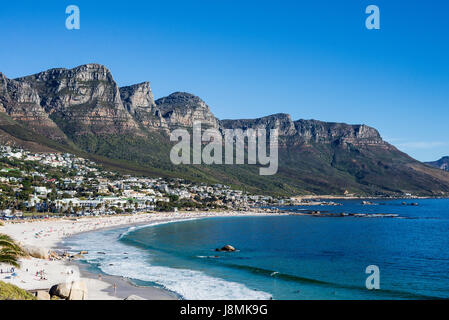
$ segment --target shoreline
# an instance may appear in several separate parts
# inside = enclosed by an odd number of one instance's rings
[[[280,213],[222,211],[224,212],[186,212],[148,213],[133,215],[105,216],[95,217],[85,217],[74,219],[56,218],[40,221],[8,222],[0,229],[0,233],[6,233],[22,245],[31,245],[53,251],[67,249],[63,243],[65,239],[77,234],[102,230],[132,227],[142,227],[166,223],[170,223],[188,220],[219,217],[254,216],[280,216],[286,213]],[[88,300],[122,300],[131,295],[136,295],[149,300],[167,300],[180,299],[180,296],[166,289],[155,286],[147,287],[139,287],[126,278],[117,276],[113,276],[102,273],[101,279],[96,275],[86,270],[86,266],[79,261],[73,260],[69,261],[63,260],[45,260],[30,257],[21,259],[21,268],[14,271],[18,276],[8,278],[8,274],[0,273],[0,281],[13,284],[28,291],[47,290],[56,284],[67,282],[71,268],[79,270],[80,279],[86,283],[88,290]],[[45,276],[43,280],[35,273],[44,270]],[[0,269],[5,270],[10,267],[0,263]],[[117,285],[115,294],[113,284]]]
[[[101,281],[108,284],[108,287],[103,288],[102,291],[113,299],[124,300],[133,295],[140,297],[146,300],[181,300],[181,297],[175,293],[163,288],[155,286],[139,286],[133,283],[130,279],[123,277],[111,275],[101,272]],[[80,261],[74,261],[73,264],[79,268],[81,278],[90,280],[87,281],[98,280],[98,274],[94,274],[93,272],[87,270],[88,266]],[[113,288],[114,284],[116,285],[116,289]],[[91,300],[97,300],[95,299],[90,299]]]
[[[366,199],[373,200],[413,200],[418,199],[416,200],[433,199],[449,199],[449,196],[408,196],[410,197],[404,196],[393,197],[381,196],[356,196],[334,195],[301,195],[297,196],[293,196],[290,198],[301,200],[319,199],[328,200],[362,200]]]
[[[183,298],[176,293],[164,288],[156,286],[139,286],[133,283],[131,279],[125,277],[107,274],[101,270],[99,274],[88,270],[88,263],[84,263],[83,260],[73,260],[66,263],[68,267],[75,266],[79,268],[80,277],[84,279],[97,280],[100,273],[101,275],[101,281],[108,284],[109,286],[101,290],[108,294],[113,299],[118,299],[123,300],[132,295],[136,295],[147,300],[180,300]],[[120,225],[94,230],[85,231],[62,238],[60,242],[57,243],[57,250],[71,250],[63,242],[73,236],[77,236],[81,234],[102,231],[112,230],[126,228],[130,229],[134,227],[135,229],[149,227],[169,223],[173,223],[192,220],[202,219],[204,217],[200,217],[196,218],[187,218],[167,219],[152,223],[146,222],[135,224],[128,224]],[[116,284],[116,290],[112,287]]]

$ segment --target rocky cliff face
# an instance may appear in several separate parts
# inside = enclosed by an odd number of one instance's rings
[[[148,81],[143,83],[120,88],[120,92],[121,98],[128,112],[140,123],[146,128],[151,129],[167,129],[168,125],[165,118],[162,115],[154,100],[153,94]]]
[[[211,127],[218,128],[219,124],[217,120],[210,110],[209,106],[202,100],[198,97],[188,93],[182,92],[177,92],[156,101],[157,108],[160,110],[162,116],[170,127],[192,127],[194,121],[201,121],[204,127]]]
[[[106,67],[96,64],[88,64],[72,69],[53,69],[27,77],[16,79],[17,81],[30,86],[38,93],[39,103],[50,116],[63,130],[71,135],[100,134],[122,134],[128,132],[139,134],[137,124],[130,114],[125,108],[122,102],[119,89],[110,72]]]
[[[351,125],[340,123],[330,123],[314,120],[303,120],[293,121],[289,115],[281,113],[261,118],[248,120],[224,120],[220,121],[220,125],[223,129],[236,128],[246,129],[251,128],[255,129],[259,128],[272,129],[277,128],[280,137],[284,138],[284,144],[295,145],[302,143],[324,143],[329,144],[331,143],[345,146],[349,144],[357,146],[369,145],[387,148],[392,146],[383,141],[378,131],[365,125]]]
[[[58,141],[62,141],[66,139],[66,136],[50,118],[40,104],[40,98],[37,91],[27,83],[13,80],[7,78],[0,72],[0,112],[4,112],[9,115],[12,119],[27,126],[37,133],[42,134],[50,138]]]
[[[138,109],[142,109],[150,111],[154,109],[156,105],[155,104],[153,94],[148,81],[143,83],[137,84],[125,87],[120,88],[120,94],[122,101],[130,114],[134,113]]]
[[[189,93],[177,92],[155,101],[149,82],[119,88],[107,68],[97,64],[89,64],[70,69],[53,69],[30,76],[12,80],[0,73],[0,141],[9,141],[36,149],[55,148],[64,152],[82,150],[96,160],[140,174],[178,177],[194,180],[205,179],[209,182],[239,185],[251,191],[284,194],[314,193],[319,194],[341,194],[347,191],[368,195],[399,195],[406,193],[441,196],[449,194],[449,173],[423,164],[413,159],[382,140],[376,129],[363,125],[350,125],[342,123],[331,123],[314,120],[292,120],[289,114],[276,114],[256,119],[218,120],[204,101],[198,97]],[[194,121],[201,121],[204,129],[210,126],[221,130],[236,128],[244,130],[250,128],[279,129],[279,172],[273,176],[259,176],[254,167],[242,165],[209,167],[205,166],[173,166],[169,158],[171,144],[166,133],[177,128],[192,128]],[[446,169],[449,165],[443,161],[438,166]]]
[[[298,135],[308,141],[312,141],[316,143],[335,143],[343,145],[349,144],[358,146],[367,145],[389,147],[387,143],[383,141],[377,130],[365,125],[350,125],[342,123],[330,123],[314,120],[299,120],[295,122],[295,127]]]
[[[224,129],[235,129],[239,128],[245,130],[250,128],[255,129],[264,129],[268,130],[277,128],[280,136],[291,136],[297,133],[294,122],[292,120],[290,115],[281,113],[255,119],[224,120],[220,120],[220,127]]]
[[[145,135],[141,129],[163,129],[166,133],[170,129],[180,127],[192,127],[194,121],[201,121],[204,128],[211,127],[222,129],[231,128],[247,129],[252,128],[278,129],[280,137],[284,137],[283,144],[316,143],[334,143],[342,145],[374,145],[388,147],[376,130],[364,125],[351,125],[336,123],[329,123],[313,120],[303,120],[293,121],[288,114],[276,114],[256,119],[244,120],[218,120],[204,101],[195,95],[183,92],[177,92],[155,101],[149,82],[118,88],[111,73],[106,67],[96,64],[88,64],[71,69],[53,69],[14,80],[1,76],[0,108],[9,114],[13,119],[32,124],[33,128],[51,138],[64,138],[63,131],[70,136],[77,136],[89,134],[104,135],[132,133],[141,136]]]

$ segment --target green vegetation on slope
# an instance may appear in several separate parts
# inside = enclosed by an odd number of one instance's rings
[[[0,281],[0,300],[36,300],[36,297],[34,296],[30,293],[14,285],[5,283],[5,282]]]
[[[277,174],[272,176],[259,176],[259,166],[249,165],[173,165],[169,159],[170,149],[173,144],[165,133],[147,130],[146,136],[124,135],[97,135],[93,134],[75,135],[76,129],[65,128],[65,132],[71,140],[66,145],[56,142],[32,132],[3,113],[0,113],[0,129],[24,141],[31,141],[61,152],[68,152],[101,164],[107,169],[127,174],[169,178],[180,178],[190,182],[220,183],[252,193],[262,193],[274,195],[327,194],[341,195],[346,191],[360,195],[401,195],[408,193],[419,195],[432,196],[449,194],[449,174],[422,164],[394,148],[388,149],[381,146],[343,146],[330,143],[296,143],[279,149],[279,169]]]

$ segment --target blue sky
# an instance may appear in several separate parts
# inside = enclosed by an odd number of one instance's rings
[[[120,86],[150,80],[156,99],[176,91],[191,92],[203,98],[218,118],[252,118],[280,112],[289,113],[295,119],[311,119],[358,124],[363,123],[377,128],[385,139],[419,160],[435,160],[449,153],[449,2],[444,0],[414,1],[389,0],[301,1],[237,1],[233,0],[185,1],[62,1],[4,1],[0,6],[0,28],[1,32],[0,71],[10,78],[31,74],[53,67],[70,67],[92,62],[104,64],[109,68]],[[81,29],[68,31],[65,27],[65,8],[72,4],[78,5],[81,12]],[[371,4],[378,5],[381,13],[381,30],[365,29],[365,8]]]

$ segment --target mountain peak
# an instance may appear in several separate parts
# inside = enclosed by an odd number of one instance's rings
[[[293,120],[289,114],[279,113],[255,119],[225,120],[219,121],[212,113],[208,105],[198,96],[185,92],[175,92],[154,102],[149,81],[119,88],[108,69],[101,64],[91,63],[70,69],[58,68],[10,81],[0,72],[0,138],[6,136],[25,143],[29,140],[48,146],[57,146],[55,142],[65,144],[63,150],[72,145],[87,152],[105,157],[105,163],[110,164],[112,160],[120,160],[118,166],[151,174],[172,172],[190,179],[205,179],[244,186],[252,191],[263,190],[273,193],[292,194],[306,193],[325,194],[341,194],[346,190],[356,193],[374,195],[413,193],[439,196],[449,194],[449,173],[420,163],[383,141],[376,129],[362,124],[354,125],[314,120]],[[234,128],[243,129],[278,129],[279,137],[279,173],[267,179],[254,174],[255,170],[246,166],[213,166],[178,167],[172,165],[169,159],[170,141],[167,134],[170,130],[182,127],[192,128],[194,121],[201,121],[203,128],[212,127],[220,129]],[[440,169],[447,163],[449,169],[449,157],[444,157],[438,161]]]
[[[120,88],[122,89],[133,88],[150,88],[151,86],[149,81],[144,81],[144,82],[133,84],[128,86],[124,86]]]
[[[190,93],[184,92],[175,92],[165,97],[161,98],[156,101],[156,104],[162,108],[168,111],[174,108],[198,107],[203,108],[209,108],[203,100],[197,96]]]
[[[449,171],[449,156],[443,156],[442,158],[436,161],[428,162],[425,163],[427,164],[434,167],[447,171]]]
[[[181,98],[183,97],[189,99],[199,98],[198,99],[200,98],[198,97],[193,94],[187,92],[183,92],[180,91],[176,92],[175,92],[169,95],[168,97],[177,97]]]
[[[209,110],[209,106],[199,97],[189,93],[185,92],[175,92],[166,97],[161,98],[156,101],[156,105],[164,112],[169,112],[175,109],[205,109]]]
[[[120,91],[109,69],[103,65],[95,63],[91,63],[78,66],[72,69],[58,68],[49,70],[29,76],[17,79],[18,82],[30,85],[39,95],[39,103],[57,124],[74,135],[95,134],[115,134],[133,131],[137,132],[137,125],[125,108],[120,97]]]
[[[200,121],[207,126],[218,127],[218,121],[212,113],[208,105],[199,97],[187,92],[175,92],[166,97],[160,98],[155,102],[162,115],[172,127],[178,125],[191,127],[194,121]]]
[[[120,88],[120,94],[122,101],[124,105],[131,114],[134,114],[138,108],[153,109],[155,105],[153,94],[149,82],[143,82],[141,83],[123,87]]]

